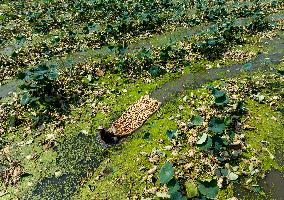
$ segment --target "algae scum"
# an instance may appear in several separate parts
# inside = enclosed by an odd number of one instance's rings
[[[85,135],[81,132],[77,137],[68,138],[53,149],[58,153],[57,164],[64,172],[64,174],[57,177],[53,176],[42,180],[36,185],[30,196],[24,198],[26,199],[69,199],[79,186],[83,178],[86,177],[88,172],[95,170],[103,156],[101,147],[97,144],[97,140],[92,136]]]
[[[176,200],[195,199],[283,199],[284,180],[283,171],[284,118],[283,85],[284,64],[283,1],[258,0],[244,1],[213,1],[155,0],[119,1],[56,0],[38,1],[0,1],[0,199],[115,199],[172,199]],[[117,137],[102,135],[112,124],[142,97],[147,96],[162,103],[161,107],[136,131],[129,136]],[[127,124],[125,119],[123,127],[129,128],[134,122]]]

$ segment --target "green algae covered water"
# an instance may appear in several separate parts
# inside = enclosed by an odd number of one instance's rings
[[[35,187],[31,192],[24,197],[24,199],[44,199],[49,200],[70,199],[74,193],[80,186],[81,181],[90,173],[95,170],[103,158],[105,153],[102,148],[102,146],[98,144],[96,137],[82,133],[77,134],[79,135],[67,138],[53,148],[58,153],[57,164],[61,169],[62,174],[61,175],[43,178]]]
[[[106,158],[107,152],[99,141],[97,136],[80,133],[75,137],[68,137],[53,148],[58,153],[57,164],[62,170],[62,175],[43,178],[25,198],[26,199],[46,199],[50,200],[63,199],[70,199],[80,186],[81,183],[89,174],[96,170],[102,160]],[[268,45],[273,45],[273,51],[267,54],[259,54],[256,59],[250,62],[249,69],[245,65],[241,64],[234,65],[219,69],[214,69],[204,72],[200,72],[193,74],[187,74],[166,84],[159,89],[156,90],[150,95],[154,98],[164,103],[175,97],[179,93],[188,88],[197,88],[207,83],[224,78],[234,77],[243,72],[247,73],[260,70],[263,71],[274,71],[270,68],[271,64],[279,64],[284,55],[284,41],[280,39],[271,41]],[[277,196],[282,195],[282,190],[279,188],[283,186],[283,180],[279,174],[280,172],[272,170],[264,180],[260,181],[260,184],[266,192],[270,192],[271,185],[277,185],[274,189],[273,193]],[[236,193],[241,197],[246,197],[246,190],[240,189],[237,188]]]

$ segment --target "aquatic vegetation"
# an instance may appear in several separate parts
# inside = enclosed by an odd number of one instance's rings
[[[198,192],[194,192],[195,196],[202,196],[210,199],[214,199],[218,195],[219,187],[221,188],[230,183],[228,182],[238,180],[239,176],[233,169],[238,166],[239,158],[242,154],[243,142],[237,134],[239,134],[237,126],[238,120],[242,116],[236,116],[237,110],[232,110],[226,113],[226,117],[223,119],[214,116],[207,119],[208,128],[202,127],[198,127],[203,125],[203,118],[200,116],[193,116],[190,121],[197,119],[199,126],[188,126],[189,130],[193,128],[198,130],[196,138],[190,134],[187,142],[195,144],[193,145],[197,147],[196,153],[205,153],[204,157],[210,156],[210,160],[206,160],[204,164],[211,166],[212,173],[215,174],[211,177],[206,177],[206,179],[200,179],[200,174],[197,179],[187,180],[194,184],[198,185]],[[173,166],[168,162],[166,162],[160,171],[159,175],[161,184],[167,184],[173,177]],[[171,136],[169,139],[179,141],[180,145],[187,141],[180,141],[182,139],[177,136],[173,139],[172,135],[172,131],[167,130],[167,135]],[[220,93],[224,94],[225,93],[213,87],[209,87],[209,89],[214,91],[213,94]],[[172,189],[168,186],[168,190],[170,198]],[[239,104],[240,101],[235,100],[235,104]],[[239,106],[235,106],[235,109],[239,109]],[[180,164],[176,163],[174,164],[178,165]]]
[[[9,41],[15,39],[15,45],[12,41],[0,51],[1,61],[0,65],[1,72],[5,73],[5,77],[0,77],[3,80],[15,75],[15,71],[38,65],[50,59],[53,59],[73,52],[86,53],[90,50],[99,48],[103,46],[117,49],[119,61],[124,59],[119,57],[128,51],[128,41],[133,37],[138,37],[146,33],[151,35],[155,32],[159,33],[164,30],[170,29],[174,26],[184,26],[184,24],[190,23],[190,17],[193,21],[204,19],[204,22],[216,22],[217,24],[213,29],[209,31],[210,36],[202,37],[198,43],[192,44],[195,50],[206,55],[206,51],[214,51],[207,55],[213,59],[218,58],[225,49],[235,44],[243,41],[242,34],[250,34],[272,28],[276,28],[278,24],[274,24],[265,18],[270,12],[277,12],[283,8],[281,2],[275,1],[269,2],[263,1],[257,1],[251,4],[247,4],[244,2],[237,4],[230,2],[211,2],[207,5],[207,1],[203,1],[203,4],[186,2],[172,2],[164,3],[150,0],[145,2],[143,1],[135,2],[131,1],[123,2],[118,1],[102,2],[91,1],[87,3],[82,1],[78,2],[74,4],[68,1],[63,3],[59,1],[43,2],[36,2],[26,5],[19,2],[12,2],[3,5],[7,8],[8,15],[4,14],[2,23],[6,25],[1,31],[2,35],[7,36],[5,40]],[[159,50],[159,60],[164,61],[171,57],[168,53],[173,49],[172,44],[178,41],[171,41],[168,46]],[[186,52],[188,48],[182,48],[178,53],[174,50],[175,54],[180,56]],[[235,20],[241,17],[254,18],[245,20],[243,24]],[[208,5],[210,5],[210,11],[219,8],[221,12],[208,13]],[[19,33],[10,34],[9,29],[20,31]],[[243,12],[243,5],[248,12],[246,15],[238,13]],[[197,9],[196,15],[192,15],[188,10],[193,10]],[[15,26],[9,26],[8,21],[17,22]],[[64,15],[60,13],[68,10]],[[36,33],[38,37],[31,37]],[[55,19],[55,15],[61,16]],[[224,9],[227,14],[223,15]],[[226,19],[226,23],[222,22]],[[23,29],[18,27],[26,27]]]
[[[159,174],[160,180],[162,184],[166,184],[170,182],[169,181],[173,178],[174,174],[174,171],[172,166],[171,163],[167,162],[166,162],[164,166],[161,169]]]
[[[189,181],[193,188],[197,188],[197,195],[194,191],[195,196],[200,196],[199,183],[208,179],[218,180],[218,198],[222,199],[234,197],[232,189],[233,184],[237,183],[241,183],[249,188],[251,184],[254,185],[258,177],[262,177],[265,170],[262,166],[267,166],[271,164],[276,167],[275,163],[268,160],[257,160],[253,151],[262,152],[263,158],[267,156],[267,152],[261,150],[258,142],[253,139],[256,136],[252,130],[248,139],[245,134],[249,128],[244,121],[249,115],[252,120],[256,116],[253,107],[254,104],[249,100],[240,101],[234,98],[236,95],[243,98],[251,95],[247,93],[253,87],[258,87],[259,75],[252,77],[242,78],[235,80],[229,80],[223,83],[224,87],[215,87],[233,97],[228,106],[228,112],[237,113],[244,119],[238,122],[245,123],[245,124],[236,124],[237,129],[241,131],[241,134],[234,130],[234,123],[229,120],[223,120],[226,125],[226,129],[221,135],[227,134],[226,138],[227,142],[223,143],[225,138],[220,138],[214,136],[220,136],[220,133],[211,132],[204,134],[202,132],[207,130],[207,126],[192,126],[191,121],[192,117],[198,114],[204,117],[204,125],[209,123],[212,118],[211,115],[216,115],[216,109],[221,111],[217,113],[218,117],[224,111],[214,105],[214,97],[207,89],[200,89],[199,92],[191,90],[170,102],[163,108],[160,113],[153,117],[147,125],[142,128],[142,132],[136,134],[129,140],[125,141],[124,147],[117,152],[110,158],[113,166],[121,167],[126,166],[119,172],[115,172],[111,175],[101,179],[99,182],[90,182],[90,184],[99,187],[92,193],[97,195],[101,198],[105,197],[114,198],[118,195],[123,195],[118,191],[126,191],[121,188],[118,190],[112,187],[117,192],[107,195],[99,195],[95,192],[103,191],[105,186],[111,187],[108,182],[115,177],[119,180],[120,178],[124,177],[124,170],[134,169],[137,178],[128,183],[125,183],[125,187],[129,184],[133,184],[133,188],[137,188],[135,195],[147,198],[154,198],[154,196],[166,198],[171,198],[170,191],[174,191],[169,187],[178,188],[177,184],[171,182],[170,186],[166,185],[166,189],[163,185],[158,185],[156,180],[161,181],[160,174],[163,166],[168,162],[170,162],[175,173],[174,179],[178,182],[179,187],[178,191],[185,197],[188,193],[186,187]],[[138,166],[129,160],[118,161],[130,155],[135,160],[142,156],[144,161]],[[198,145],[198,141],[203,144],[202,140],[207,139],[208,135],[212,140],[212,144],[202,150]],[[207,156],[211,152],[215,155],[219,155],[216,160],[210,160],[211,156]],[[147,191],[139,191],[140,183],[147,187]],[[143,140],[144,132],[150,134],[150,139]],[[266,81],[278,81],[271,76],[267,76]],[[275,135],[281,128],[281,121],[275,130]],[[141,144],[141,148],[137,148],[134,154],[132,145],[139,147]],[[243,183],[243,177],[246,180],[252,179],[250,183]],[[218,167],[209,163],[224,163]],[[85,192],[79,194],[83,197],[86,192],[90,194],[87,190],[81,190]],[[250,148],[251,140],[255,141],[253,147]],[[183,109],[180,111],[177,105],[183,105]],[[146,169],[139,171],[141,165],[146,167]],[[167,137],[173,135],[173,133],[177,133],[173,138]],[[122,154],[124,155],[119,158],[115,156]],[[192,108],[200,108],[199,112],[194,109]],[[145,176],[144,182],[140,180]],[[177,132],[175,127],[180,127]],[[249,170],[249,165],[254,167]],[[242,130],[239,127],[247,127]],[[157,166],[161,168],[157,172]],[[121,164],[126,161],[128,164]],[[266,87],[261,87],[260,91]],[[266,124],[266,126],[271,128],[271,126]],[[191,149],[196,147],[196,151]],[[113,185],[116,181],[111,181]],[[251,186],[252,191],[255,186]],[[212,95],[212,101],[209,100]],[[163,141],[160,144],[161,137]],[[136,187],[137,180],[139,183]],[[194,92],[194,95],[189,93]]]
[[[163,199],[183,200],[189,198],[198,199],[227,199],[237,197],[237,186],[243,187],[261,198],[268,198],[267,190],[257,180],[264,178],[266,173],[274,169],[283,170],[281,162],[283,122],[283,1],[257,0],[244,1],[204,0],[193,1],[179,0],[128,0],[124,1],[110,0],[45,0],[41,1],[32,0],[28,1],[0,1],[0,199],[26,198],[31,199]],[[98,130],[107,130],[126,115],[124,111],[145,96],[162,103],[137,125],[135,116],[145,114],[141,108],[136,109],[131,121],[124,120],[123,129],[136,125],[134,134],[122,134],[113,140],[115,144],[105,144]]]

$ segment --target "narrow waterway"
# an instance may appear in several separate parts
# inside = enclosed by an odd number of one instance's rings
[[[187,88],[197,88],[201,86],[206,83],[225,78],[230,78],[235,77],[243,73],[249,74],[250,73],[254,73],[257,71],[265,72],[272,71],[276,70],[272,66],[272,64],[279,64],[284,56],[284,41],[280,38],[276,38],[273,40],[267,41],[266,45],[270,47],[274,47],[272,52],[266,54],[262,53],[258,55],[255,59],[244,64],[236,64],[220,68],[212,69],[195,73],[186,74],[175,80],[169,82],[164,85],[160,88],[152,92],[150,96],[155,99],[163,103],[164,103],[175,97],[177,94],[183,91]]]

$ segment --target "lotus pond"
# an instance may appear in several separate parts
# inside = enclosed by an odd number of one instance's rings
[[[115,200],[139,199],[148,200],[169,199],[173,200],[206,199],[234,200],[239,199],[283,199],[284,177],[284,31],[284,2],[280,0],[251,0],[245,1],[225,0],[128,0],[124,1],[110,0],[39,0],[17,1],[0,0],[0,199],[43,199],[50,200],[73,199]],[[137,130],[128,136],[119,138],[115,144],[103,141],[98,129],[102,127],[109,128],[127,109],[146,94],[161,103],[161,107]]]

